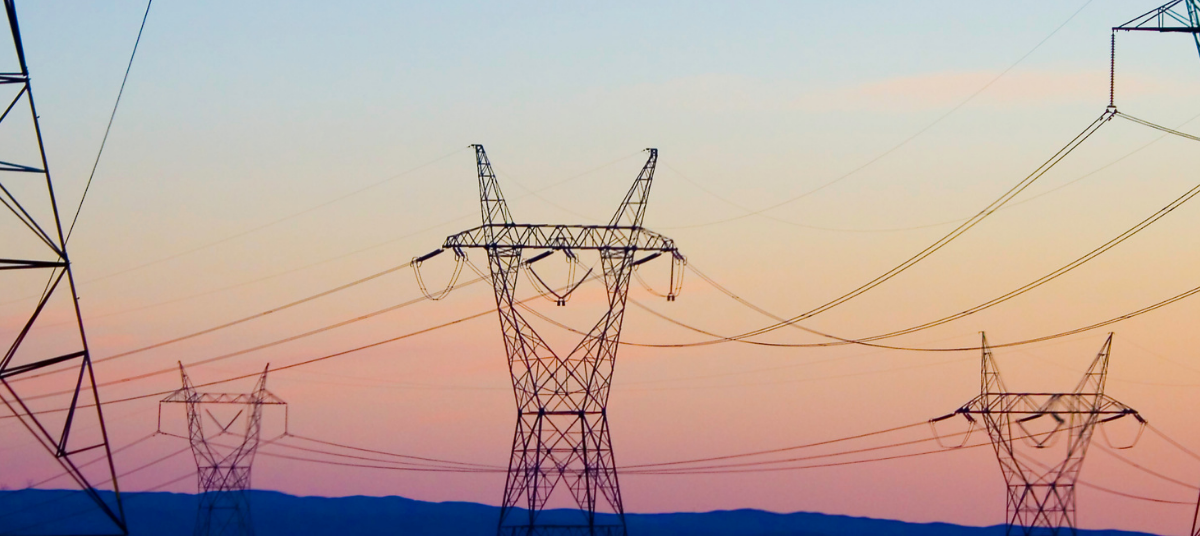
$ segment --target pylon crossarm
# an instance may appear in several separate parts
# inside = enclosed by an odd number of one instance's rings
[[[1196,5],[1195,0],[1174,0],[1147,12],[1125,23],[1113,28],[1113,30],[1128,31],[1144,31],[1165,32],[1200,33],[1200,28],[1196,25],[1194,20]]]
[[[1110,79],[1115,86],[1115,39],[1117,31],[1134,31],[1190,34],[1193,38],[1198,52],[1200,52],[1200,0],[1172,0],[1172,1],[1135,18],[1119,26],[1113,28],[1113,70],[1110,74]]]
[[[173,392],[159,402],[161,403],[185,403],[189,402],[192,395],[191,389],[186,388],[182,388]]]
[[[678,255],[678,250],[672,239],[641,227],[585,225],[517,224],[490,224],[473,228],[448,237],[443,245],[443,249],[460,248],[481,248],[494,249],[501,248],[524,249],[623,251],[669,252]]]
[[[167,403],[225,404],[250,404],[259,403],[267,405],[286,405],[287,403],[268,391],[268,398],[258,401],[253,394],[209,393],[194,393],[194,397],[189,397],[185,389],[179,389],[160,402]]]

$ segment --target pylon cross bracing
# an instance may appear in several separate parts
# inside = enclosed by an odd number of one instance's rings
[[[632,271],[637,265],[667,253],[678,263],[684,259],[671,239],[642,227],[658,155],[657,149],[647,149],[650,156],[608,225],[535,225],[514,223],[484,148],[474,144],[479,182],[482,225],[448,237],[442,247],[462,255],[464,249],[479,248],[486,251],[518,412],[498,531],[502,535],[626,535],[625,518],[606,410]],[[553,350],[520,313],[515,296],[519,269],[559,250],[572,259],[580,251],[597,251],[607,298],[607,310],[576,346],[565,355]],[[584,517],[567,523],[542,517],[542,511],[556,489],[567,489]],[[616,523],[597,522],[598,504],[615,514]],[[559,305],[565,304],[566,296],[555,294]]]
[[[180,403],[185,406],[191,446],[197,466],[199,505],[194,534],[198,536],[248,536],[254,534],[248,492],[251,488],[251,468],[260,440],[262,424],[262,410],[264,405],[281,405],[286,409],[286,403],[265,388],[269,367],[264,370],[252,392],[243,394],[197,392],[183,367],[180,363],[182,387],[162,400],[160,404]],[[219,419],[209,411],[202,411],[203,406],[212,404],[245,406],[231,418]],[[215,440],[227,436],[239,441],[230,446],[218,445]],[[230,430],[244,413],[246,422],[244,430]]]
[[[1137,411],[1104,393],[1112,339],[1111,333],[1082,379],[1073,391],[1052,393],[1011,392],[1005,387],[986,337],[982,338],[981,376],[980,395],[950,414],[931,420],[935,423],[961,414],[974,428],[980,420],[988,433],[1006,483],[1006,535],[1056,535],[1077,533],[1075,488],[1085,455],[1098,425],[1126,417],[1134,417],[1143,427],[1146,422]],[[1062,438],[1064,457],[1060,463],[1044,465],[1025,452],[1024,448],[1045,449],[1057,445]]]
[[[0,148],[0,237],[0,269],[5,279],[5,291],[32,296],[27,320],[10,336],[3,336],[0,369],[0,403],[20,421],[60,468],[88,498],[86,508],[100,514],[91,533],[128,534],[126,519],[95,378],[63,225],[43,142],[14,0],[3,0],[14,54],[3,57],[16,64],[0,64],[0,129],[6,142]],[[51,399],[53,406],[66,406],[64,412],[33,402],[39,393],[63,390],[72,394]],[[56,533],[62,511],[47,511],[43,526]],[[46,322],[65,321],[70,325],[65,331],[51,329]],[[96,488],[105,481],[112,494],[103,493]],[[21,466],[27,463],[7,462],[0,465]],[[92,460],[100,453],[103,465]]]

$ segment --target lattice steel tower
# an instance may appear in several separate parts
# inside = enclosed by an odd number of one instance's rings
[[[262,425],[262,410],[264,405],[282,405],[286,408],[286,403],[265,388],[269,368],[263,371],[254,390],[250,394],[200,393],[195,390],[182,364],[179,365],[183,386],[160,402],[185,404],[191,445],[197,466],[199,498],[200,502],[194,532],[195,536],[238,536],[254,534],[250,511],[248,492],[251,488],[251,466],[259,444]],[[209,410],[203,410],[211,421],[205,421],[201,406],[213,404],[244,406],[237,414],[223,422]],[[230,446],[222,446],[213,441],[227,436],[241,441]],[[233,426],[244,413],[245,425],[244,431],[230,432]],[[216,433],[210,433],[205,422],[216,426]]]
[[[7,299],[30,296],[29,320],[3,336],[4,353],[0,357],[0,400],[86,495],[87,506],[73,505],[74,499],[66,499],[45,512],[32,511],[29,504],[21,508],[23,515],[40,518],[38,525],[61,534],[64,509],[95,516],[95,528],[110,534],[127,534],[127,526],[76,291],[76,284],[67,250],[68,231],[64,233],[33,96],[14,0],[3,0],[14,53],[0,59],[0,145],[0,217],[0,269],[4,274],[0,291]],[[97,484],[110,482],[112,494],[98,492]],[[4,460],[0,466],[21,467],[26,461]],[[70,327],[60,332],[52,326],[64,320]],[[89,463],[78,463],[81,455]]]
[[[594,534],[626,535],[625,518],[606,409],[632,270],[637,265],[668,252],[675,263],[683,260],[672,240],[642,227],[657,157],[657,149],[647,149],[650,156],[608,225],[543,225],[515,224],[483,146],[475,145],[483,225],[448,237],[439,251],[452,250],[461,258],[465,248],[483,248],[486,252],[518,410],[516,427],[497,533],[504,535]],[[574,260],[576,252],[597,251],[607,295],[607,310],[574,348],[564,355],[555,352],[522,315],[515,297],[519,270],[557,251]],[[542,511],[556,489],[567,488],[582,514],[582,519],[544,519]],[[616,523],[601,523],[596,518],[598,503],[615,513]],[[565,303],[565,296],[556,294],[560,306]],[[521,257],[531,249],[528,260]],[[636,259],[641,251],[649,255]]]
[[[1006,501],[1007,506],[1006,535],[1077,534],[1075,486],[1088,448],[1097,425],[1131,415],[1144,427],[1145,421],[1135,410],[1104,394],[1112,337],[1110,333],[1099,353],[1074,391],[1062,393],[1021,393],[1007,391],[985,336],[982,341],[981,378],[980,395],[949,415],[933,419],[931,423],[962,415],[975,427],[980,418],[989,435],[1007,486]],[[1065,438],[1063,462],[1051,465],[1043,464],[1018,447],[1024,443],[1033,449],[1047,449],[1055,445]]]

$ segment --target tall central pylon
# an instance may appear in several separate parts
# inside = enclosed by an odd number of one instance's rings
[[[1104,394],[1112,337],[1110,333],[1099,353],[1074,391],[1058,393],[1011,392],[1005,387],[985,335],[982,339],[981,378],[980,395],[950,414],[934,419],[931,424],[962,414],[974,427],[981,419],[989,435],[1007,486],[1006,501],[1007,506],[1006,535],[1042,536],[1077,534],[1075,488],[1084,459],[1097,425],[1132,415],[1143,427],[1146,421],[1135,410]],[[1063,460],[1055,464],[1042,464],[1021,446],[1034,450],[1062,446]]]
[[[656,149],[647,149],[650,156],[608,225],[543,225],[515,224],[483,146],[474,144],[477,164],[483,225],[446,238],[442,250],[451,249],[461,256],[465,248],[483,248],[486,252],[518,410],[516,427],[498,529],[500,535],[627,535],[624,513],[606,410],[632,271],[638,265],[668,252],[678,262],[683,260],[672,240],[642,227],[658,154]],[[607,294],[607,311],[570,352],[564,355],[553,350],[521,314],[515,296],[519,270],[557,251],[573,260],[579,251],[597,251]],[[542,511],[554,492],[562,487],[568,489],[583,517],[568,520],[544,518]],[[615,524],[597,522],[598,503],[617,515]],[[521,260],[526,250],[533,250],[528,260]]]
[[[182,364],[180,364],[182,387],[162,400],[159,404],[180,403],[185,405],[190,441],[197,467],[199,497],[200,501],[194,532],[194,536],[252,536],[254,532],[251,520],[248,492],[251,488],[251,467],[259,444],[262,425],[262,410],[264,405],[281,405],[286,407],[286,403],[266,389],[267,370],[263,371],[253,391],[249,394],[203,393],[196,391]],[[225,416],[220,419],[209,410],[201,411],[202,407],[214,404],[244,406],[232,417]],[[227,435],[235,442],[231,445],[221,445],[215,441]],[[242,430],[230,431],[240,418],[244,418],[245,426]]]

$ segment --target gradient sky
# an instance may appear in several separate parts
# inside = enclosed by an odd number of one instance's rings
[[[812,190],[875,159],[945,115],[1022,57],[1077,11],[1084,2],[871,2],[547,4],[239,2],[155,2],[107,149],[70,246],[93,351],[98,358],[223,323],[395,266],[438,247],[445,236],[479,223],[471,142],[485,144],[518,222],[606,222],[643,163],[645,146],[661,149],[646,225],[673,238],[694,265],[745,298],[781,315],[797,314],[848,291],[916,253],[1019,181],[1102,112],[1108,100],[1108,29],[1158,4],[1095,0],[1035,52],[965,105],[898,149],[834,185],[766,213],[718,223]],[[775,349],[727,344],[688,349],[622,348],[609,409],[617,458],[624,465],[770,449],[915,423],[950,412],[978,392],[978,353],[925,354],[862,349]],[[1116,120],[1006,209],[900,277],[807,325],[855,338],[900,328],[962,310],[1024,284],[1087,252],[1151,214],[1194,185],[1200,153],[1191,142]],[[397,452],[505,464],[514,410],[497,320],[489,317],[271,377],[270,389],[291,403],[290,427],[297,433]],[[629,512],[696,511],[747,507],[986,525],[1003,521],[1003,484],[992,453],[987,448],[875,464],[751,475],[627,476],[621,482]],[[18,5],[35,94],[62,205],[77,203],[109,114],[145,3],[24,2]],[[1053,333],[1118,316],[1194,287],[1200,262],[1200,207],[1188,204],[1127,243],[1065,277],[997,308],[896,342],[915,346],[971,346],[983,330],[995,344]],[[1200,361],[1193,328],[1200,301],[1185,301],[1116,326],[1109,391],[1184,445],[1200,450],[1193,410],[1200,404]],[[101,382],[234,351],[368,313],[419,296],[411,271],[401,271],[349,291],[245,325],[97,367]],[[1129,114],[1192,132],[1199,130],[1200,57],[1183,36],[1121,35],[1118,44],[1118,106]],[[310,495],[400,495],[418,499],[499,502],[504,475],[429,475],[313,466],[260,456],[254,486]],[[435,325],[495,306],[488,288],[476,284],[448,296],[305,339],[191,370],[197,383],[282,365]],[[1070,390],[1104,341],[1104,330],[996,352],[1009,386],[1025,390]],[[1184,534],[1190,525],[1191,507],[1140,502],[1081,488],[1080,525]],[[675,318],[722,333],[736,333],[768,322],[691,277],[679,301],[668,304],[635,286],[631,297]],[[1133,493],[1191,502],[1196,492],[1137,472],[1097,449],[1088,458],[1083,479]],[[1200,482],[1200,464],[1149,433],[1126,457],[1187,482]],[[0,450],[29,464],[0,476],[0,484],[18,487],[46,476],[24,431],[10,421],[0,424]],[[155,431],[153,400],[106,407],[114,446],[124,445]],[[623,338],[637,342],[681,342],[701,339],[631,306]],[[122,480],[123,490],[146,489],[191,471],[191,458],[181,456]],[[186,447],[179,439],[155,438],[117,455],[119,469]],[[105,400],[177,388],[177,376],[165,375],[104,389]],[[7,338],[28,312],[27,293],[6,287],[0,327]],[[539,307],[581,326],[596,309],[595,288],[563,311],[544,301]],[[452,263],[446,255],[425,265],[429,281],[445,281]],[[929,437],[919,428],[853,445],[858,447]],[[650,282],[665,285],[666,262],[642,270]],[[764,340],[813,341],[793,329]],[[551,342],[571,343],[571,337],[546,329]],[[195,490],[187,478],[165,489]],[[248,391],[249,379],[226,387]]]

